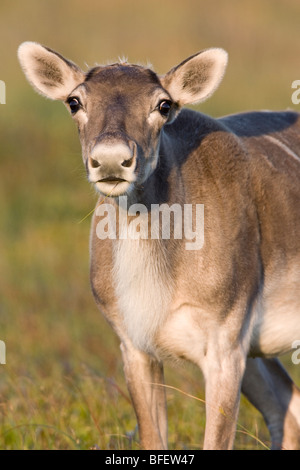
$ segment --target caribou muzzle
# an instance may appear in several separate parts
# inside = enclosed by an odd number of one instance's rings
[[[95,145],[91,152],[87,162],[87,168],[89,181],[95,184],[96,188],[103,194],[115,196],[125,193],[136,179],[135,173],[137,156],[136,145],[133,141],[126,142],[118,141],[112,142],[102,142]]]

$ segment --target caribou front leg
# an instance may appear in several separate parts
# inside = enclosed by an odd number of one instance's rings
[[[239,407],[241,383],[244,371],[245,357],[240,347],[234,350],[220,351],[208,351],[205,361],[204,374],[205,378],[206,412],[206,422],[204,444],[204,450],[227,450],[232,449],[234,441]]]
[[[163,368],[162,364],[155,359],[144,353],[134,348],[131,343],[126,341],[121,344],[121,348],[124,365],[124,371],[128,388],[137,418],[141,444],[142,448],[150,450],[167,449],[167,414],[165,390],[163,386],[164,382]]]

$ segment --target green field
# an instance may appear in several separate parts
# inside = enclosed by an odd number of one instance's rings
[[[229,52],[229,67],[223,83],[213,97],[199,109],[214,116],[250,109],[298,109],[291,101],[291,83],[300,77],[299,0],[204,1],[188,0],[147,1],[45,0],[0,0],[0,79],[6,83],[6,104],[0,104],[0,338],[6,345],[6,365],[0,365],[0,449],[140,449],[135,429],[136,423],[124,380],[118,340],[96,308],[89,286],[89,219],[78,223],[95,206],[96,194],[86,181],[76,130],[62,104],[49,102],[37,95],[27,83],[17,61],[16,53],[18,45],[25,40],[37,41],[54,48],[84,68],[109,61],[125,55],[130,62],[150,63],[161,74],[196,51],[212,46],[221,46]],[[169,415],[169,441],[171,449],[201,449],[205,422],[203,378],[199,370],[188,365],[166,368],[167,395]],[[267,430],[259,414],[246,400],[242,399],[235,449],[266,449],[270,444]],[[288,355],[284,360],[292,375],[300,384],[300,366],[293,366]]]

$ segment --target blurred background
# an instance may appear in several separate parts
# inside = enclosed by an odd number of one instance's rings
[[[21,42],[31,40],[50,46],[85,69],[99,63],[107,63],[125,55],[129,62],[148,63],[160,74],[201,49],[214,46],[222,47],[229,52],[229,64],[224,80],[214,96],[198,109],[215,117],[244,110],[297,108],[291,101],[291,83],[300,77],[300,0],[150,0],[26,0],[0,0],[0,79],[6,83],[6,104],[0,104],[0,338],[6,345],[6,365],[0,365],[0,449],[120,449],[139,448],[135,428],[135,418],[124,382],[118,340],[96,308],[89,286],[89,219],[78,223],[95,205],[96,195],[85,179],[77,132],[63,105],[48,101],[36,94],[26,81],[17,61],[17,48]],[[204,392],[201,372],[190,366],[174,368],[167,367],[166,376],[170,426],[169,439],[171,448],[202,448],[204,421]],[[259,415],[246,401],[242,400],[236,443],[237,449],[263,449],[270,444],[267,431]],[[300,377],[299,366],[292,366],[289,356],[284,361],[295,377]]]

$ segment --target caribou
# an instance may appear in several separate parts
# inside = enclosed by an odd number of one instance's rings
[[[201,368],[205,381],[206,421],[203,449],[233,449],[241,392],[262,414],[269,429],[273,449],[296,449],[300,447],[300,392],[277,357],[291,350],[293,343],[300,338],[300,122],[298,113],[290,111],[267,111],[247,112],[215,119],[184,106],[203,102],[218,88],[227,67],[227,54],[222,48],[210,48],[191,56],[162,76],[149,68],[120,61],[109,65],[97,65],[86,72],[58,53],[35,42],[24,42],[18,49],[19,61],[30,84],[46,98],[63,101],[77,125],[88,179],[99,193],[99,204],[105,198],[105,214],[99,205],[93,216],[90,246],[91,286],[97,305],[120,339],[126,380],[137,419],[141,448],[146,449],[167,449],[167,415],[163,365],[167,361],[188,360]],[[188,236],[183,228],[185,217],[175,219],[175,208],[196,207],[201,206],[203,241],[187,248]],[[114,229],[105,230],[101,224],[104,218],[116,221]],[[197,210],[189,211],[194,232],[197,225]],[[160,220],[168,210],[166,221],[152,230],[151,221]],[[162,236],[165,224],[169,225],[169,236]]]

